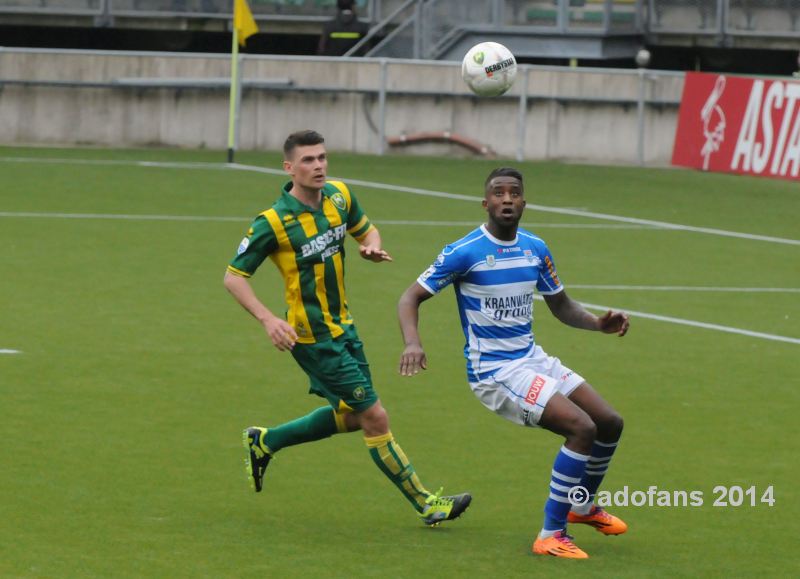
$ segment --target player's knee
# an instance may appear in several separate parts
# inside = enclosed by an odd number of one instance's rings
[[[361,428],[367,436],[371,436],[383,434],[389,432],[389,426],[388,414],[384,408],[379,403],[358,414],[359,422]]]
[[[588,453],[597,436],[597,427],[587,414],[582,412],[574,415],[568,422],[566,428],[568,433],[567,437],[574,447],[580,448],[582,452]]]
[[[623,430],[624,424],[623,418],[617,413],[612,411],[597,421],[597,436],[599,441],[604,442],[616,442],[621,436]]]

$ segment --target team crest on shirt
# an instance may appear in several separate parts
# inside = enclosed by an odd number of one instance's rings
[[[367,395],[363,386],[359,386],[353,390],[352,394],[354,399],[358,401],[363,401]]]
[[[237,255],[240,255],[246,251],[249,246],[249,241],[250,241],[248,237],[244,237],[240,244],[237,251]]]
[[[494,255],[487,255],[486,258],[486,263],[488,267],[494,267],[496,263],[496,260]]]
[[[341,192],[335,192],[330,198],[336,207],[341,210],[346,210],[346,201],[344,197]]]

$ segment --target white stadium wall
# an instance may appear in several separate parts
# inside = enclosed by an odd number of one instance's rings
[[[459,63],[361,59],[328,59],[316,57],[243,56],[241,69],[246,88],[241,100],[239,144],[240,149],[279,149],[287,133],[312,126],[324,134],[331,149],[367,153],[391,152],[415,154],[472,154],[462,147],[445,143],[423,143],[389,149],[381,139],[429,132],[446,132],[487,146],[503,158],[552,159],[609,163],[668,165],[672,152],[683,74],[646,71],[522,66],[514,87],[503,97],[483,100],[470,95],[461,80]],[[59,51],[0,48],[0,144],[86,144],[115,146],[169,146],[223,149],[227,148],[229,56],[225,55]]]

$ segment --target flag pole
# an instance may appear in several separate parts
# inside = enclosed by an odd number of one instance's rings
[[[232,38],[231,65],[230,95],[229,98],[229,118],[228,139],[227,162],[234,163],[236,118],[237,114],[236,108],[237,96],[239,88],[238,83],[239,79],[238,70],[238,56],[239,48],[238,29],[234,22]]]

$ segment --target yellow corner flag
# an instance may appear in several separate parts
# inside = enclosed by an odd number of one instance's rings
[[[258,32],[258,28],[254,19],[252,13],[246,0],[234,0],[234,18],[233,20],[234,28],[237,34],[239,45],[245,46],[246,39],[250,36]]]

